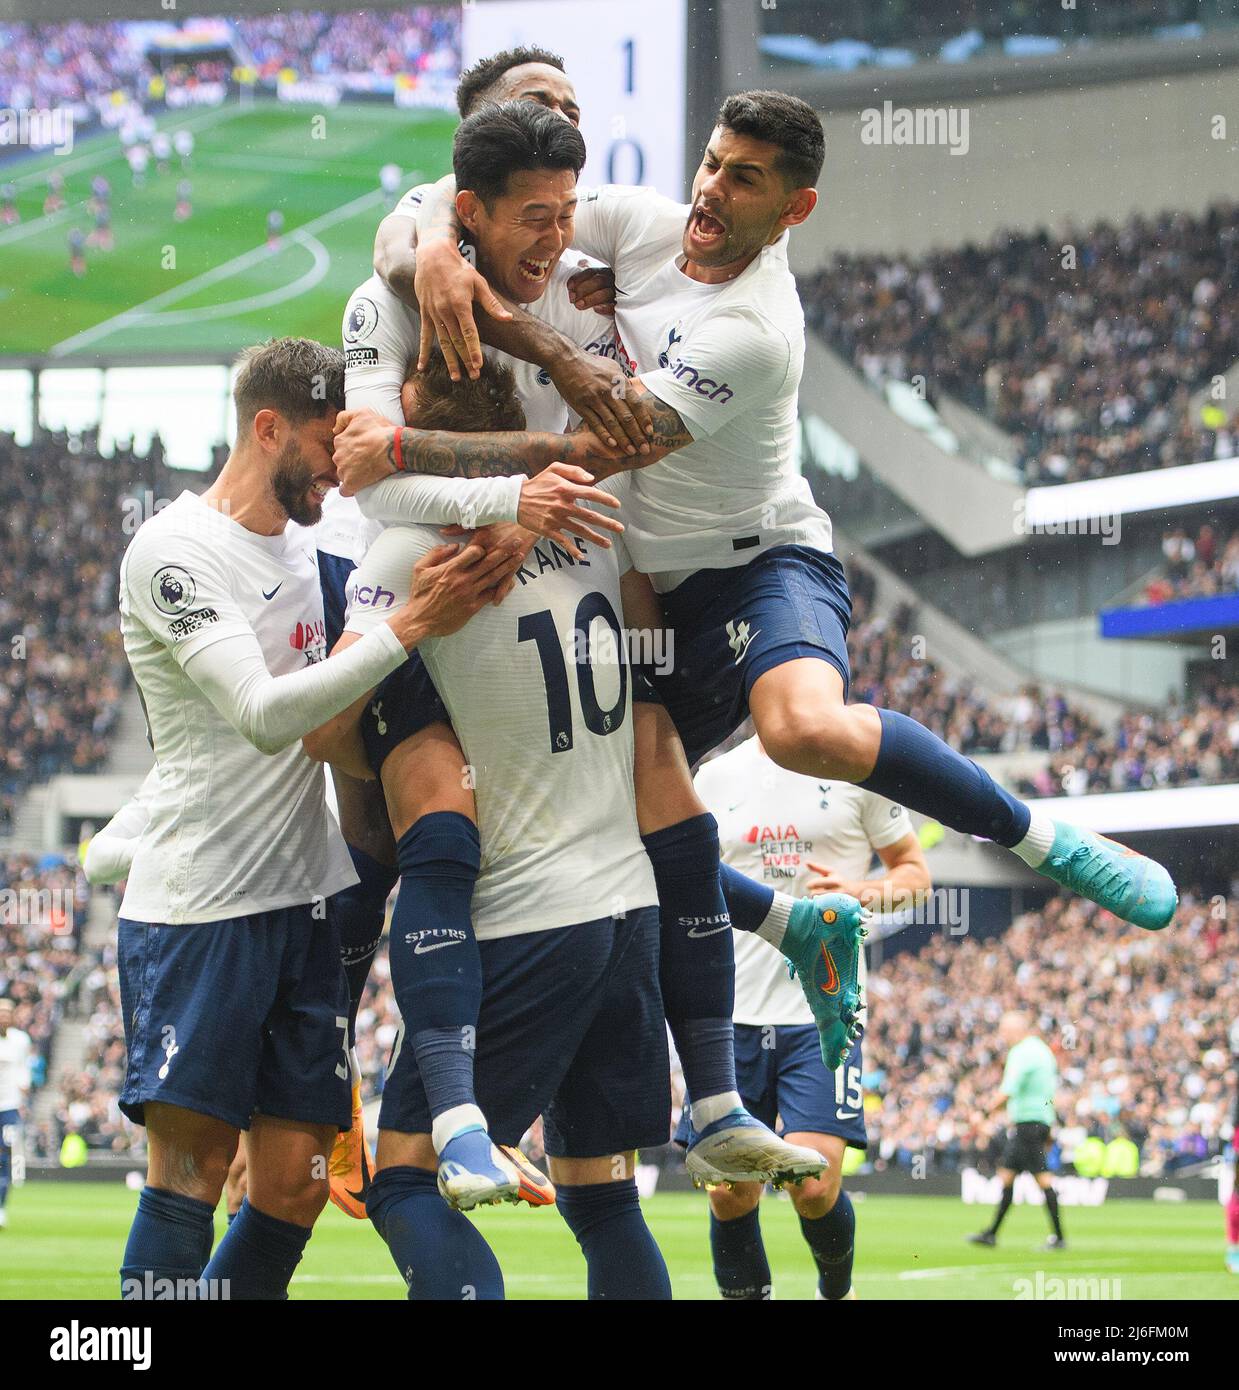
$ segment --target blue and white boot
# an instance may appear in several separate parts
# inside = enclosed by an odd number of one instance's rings
[[[439,1158],[437,1184],[441,1197],[454,1209],[465,1213],[477,1206],[520,1200],[521,1176],[517,1168],[491,1139],[485,1128],[485,1120],[477,1106],[459,1106],[436,1117],[432,1131],[432,1140]]]
[[[1092,831],[1054,821],[1055,836],[1049,853],[1037,870],[1082,897],[1095,902],[1123,920],[1147,930],[1162,930],[1172,922],[1178,901],[1177,890],[1167,870],[1155,860]]]
[[[699,1132],[689,1125],[689,1142],[685,1158],[686,1166],[696,1186],[741,1182],[769,1182],[776,1186],[818,1176],[829,1166],[827,1160],[815,1150],[787,1143],[745,1109],[738,1108],[709,1124]]]
[[[830,893],[798,900],[793,906],[780,948],[794,977],[798,978],[818,1028],[822,1059],[828,1070],[834,1071],[842,1064],[862,1030],[860,1014],[864,1006],[859,981],[862,944],[872,914],[855,897],[842,893]]]

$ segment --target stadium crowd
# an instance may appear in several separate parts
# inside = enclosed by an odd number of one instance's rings
[[[931,403],[943,392],[986,414],[1019,441],[1018,465],[1030,485],[1068,482],[1228,457],[1236,451],[1236,420],[1219,407],[1193,405],[1193,394],[1239,359],[1239,206],[1219,203],[1200,216],[1172,213],[1050,233],[1002,234],[985,246],[969,245],[920,257],[842,254],[800,285],[807,321],[874,384],[923,376]]]
[[[1153,606],[1186,598],[1214,596],[1239,592],[1239,530],[1231,530],[1223,541],[1210,523],[1199,526],[1194,539],[1183,526],[1167,531],[1162,543],[1164,563],[1145,586],[1143,597],[1146,604]]]
[[[103,459],[88,435],[75,453],[63,435],[43,435],[25,449],[0,433],[0,636],[4,642],[0,667],[0,834],[5,830],[19,796],[28,785],[61,772],[91,772],[101,765],[129,676],[116,619],[116,573],[125,542],[123,496],[135,474],[131,455]]]
[[[1127,1137],[1139,1148],[1142,1171],[1159,1174],[1221,1152],[1232,1135],[1234,1061],[1227,1032],[1239,1012],[1239,887],[1236,883],[1228,899],[1183,892],[1176,921],[1165,933],[1146,935],[1083,900],[1058,896],[993,939],[937,935],[919,951],[890,955],[870,977],[871,1016],[864,1040],[870,1158],[881,1166],[910,1167],[919,1155],[929,1166],[948,1170],[993,1160],[1006,1120],[983,1115],[1000,1085],[1004,1058],[995,1027],[1004,1010],[1025,1010],[1057,1055],[1060,1071],[1058,1145],[1066,1161],[1082,1139]]]
[[[65,995],[83,962],[79,934],[89,906],[90,891],[83,875],[72,865],[56,862],[54,856],[40,862],[25,854],[0,854],[0,998],[11,998],[16,1006],[14,1025],[31,1037],[33,1057],[32,1087],[37,1090],[46,1080],[53,1036],[61,1017]]]
[[[262,79],[270,79],[286,69],[305,77],[344,73],[384,75],[415,74],[431,64],[458,72],[460,63],[460,14],[448,6],[416,5],[392,11],[330,14],[310,9],[262,16],[218,18],[198,15],[186,22],[186,28],[228,24],[239,41],[237,58],[248,50]],[[118,90],[145,99],[152,79],[161,74],[167,83],[229,80],[234,63],[205,48],[201,55],[183,54],[176,63],[162,67],[149,51],[150,26],[130,20],[78,20],[47,24],[0,23],[0,105],[20,109],[102,101]],[[163,13],[163,22],[175,22],[174,16]]]

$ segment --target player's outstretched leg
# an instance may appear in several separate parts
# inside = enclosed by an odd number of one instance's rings
[[[998,785],[988,773],[914,720],[902,714],[862,704],[845,705],[842,676],[824,661],[800,658],[765,671],[751,688],[750,705],[759,737],[773,760],[792,771],[850,781],[960,832],[990,839],[1013,851],[1030,866],[1132,924],[1159,931],[1172,921],[1178,896],[1167,870],[1155,861],[1086,830],[1049,820]]]
[[[735,1080],[733,1017],[735,968],[730,923],[720,885],[718,825],[708,812],[642,837],[652,864],[660,901],[660,981],[667,1020],[676,1045],[692,1105],[686,1166],[698,1182],[772,1181],[780,1183],[821,1172],[825,1162],[813,1151],[788,1144],[744,1108]]]
[[[1239,1156],[1235,1162],[1234,1185],[1226,1207],[1226,1234],[1227,1242],[1226,1267],[1233,1274],[1239,1274]]]
[[[829,1070],[836,1070],[862,1029],[858,1016],[864,1005],[858,978],[861,946],[871,914],[851,895],[835,893],[813,898],[793,899],[749,878],[728,864],[721,867],[722,888],[736,929],[755,932],[784,954],[802,987],[818,1027],[823,1061]]]
[[[409,1300],[499,1300],[504,1298],[503,1276],[493,1252],[473,1224],[459,1212],[448,1208],[440,1198],[435,1172],[410,1166],[397,1166],[380,1169],[371,1186],[367,1201],[368,1215],[387,1246],[407,1286]]]
[[[817,1153],[788,1144],[745,1110],[735,1080],[734,1031],[735,962],[730,920],[720,884],[718,824],[697,797],[682,747],[666,710],[651,702],[635,704],[635,778],[639,829],[654,873],[659,902],[660,936],[659,978],[666,1018],[677,1049],[691,1103],[687,1165],[698,1182],[785,1181],[823,1171],[823,1161]]]

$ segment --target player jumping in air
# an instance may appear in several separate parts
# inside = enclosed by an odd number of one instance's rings
[[[409,595],[378,628],[340,658],[327,661],[320,592],[311,542],[301,528],[319,521],[323,497],[336,482],[330,451],[333,423],[343,399],[343,355],[306,340],[280,340],[245,353],[235,387],[238,439],[219,477],[200,498],[186,493],[142,525],[125,553],[120,580],[122,636],[148,718],[158,774],[120,909],[118,959],[128,1058],[120,1105],[126,1116],[147,1128],[148,1172],[121,1267],[123,1295],[148,1298],[152,1279],[170,1279],[179,1296],[191,1296],[200,1274],[233,1298],[282,1298],[327,1195],[325,1162],[337,1132],[350,1126],[346,988],[335,929],[323,905],[353,878],[347,854],[326,806],[322,773],[299,741],[401,665],[419,640],[462,624],[515,568],[515,556],[503,548],[428,555]],[[248,1197],[210,1262],[212,1219],[242,1131],[248,1131]]]
[[[806,103],[777,92],[750,92],[724,101],[685,208],[649,190],[605,187],[583,197],[576,219],[575,245],[616,270],[617,360],[655,421],[650,454],[636,459],[624,510],[633,560],[653,581],[675,641],[676,666],[655,681],[693,762],[751,714],[762,744],[779,765],[806,775],[854,783],[961,831],[994,840],[1049,877],[1145,929],[1160,930],[1173,918],[1176,890],[1163,866],[1112,841],[1042,815],[996,784],[989,774],[905,715],[847,701],[846,636],[850,607],[844,574],[831,548],[830,523],[792,464],[804,344],[803,316],[786,256],[788,233],[813,212],[824,146],[820,121]],[[353,491],[404,468],[445,470],[444,446],[458,468],[537,468],[564,458],[603,476],[622,466],[581,435],[549,440],[532,434],[474,438],[452,445],[405,430],[397,442],[373,420],[357,417],[336,442],[344,492]],[[415,293],[453,355],[476,357],[459,317],[478,291],[478,271],[458,255],[449,186],[421,204]],[[729,877],[729,905],[735,925],[800,936],[814,907],[786,909],[768,888],[749,889]],[[517,356],[546,361],[557,349],[546,327],[518,315],[499,321],[480,307],[477,311],[485,340]],[[838,995],[825,995],[810,956],[801,982],[824,1031],[839,1033]],[[701,979],[732,950],[722,934],[688,966]]]
[[[574,311],[563,291],[569,272],[561,258],[571,235],[576,171],[584,160],[584,146],[573,127],[526,101],[477,110],[459,129],[454,153],[466,218],[480,263],[490,266],[501,290],[574,337],[573,352],[614,349],[611,322]],[[680,936],[694,940],[717,936],[729,923],[720,887],[717,840],[712,819],[696,799],[666,714],[646,702],[636,712],[638,816],[647,851],[654,863],[664,916],[674,913]],[[695,1135],[688,1161],[697,1177],[721,1181],[801,1176],[824,1165],[812,1152],[782,1142],[744,1112],[735,1087],[730,1015],[702,1018],[697,979],[683,972],[668,1003],[668,1017],[694,1086]],[[419,747],[406,775],[416,787],[422,817],[438,817],[431,840],[415,823],[400,839],[401,894],[397,901],[397,919],[426,920],[426,880],[441,876],[450,860],[463,883],[476,859],[473,800],[458,745],[445,727]],[[343,333],[349,346],[348,399],[350,407],[370,402],[399,420],[399,383],[418,339],[418,318],[375,276],[353,295]],[[460,521],[462,513],[432,513],[426,506],[426,484],[466,499],[474,523],[524,518],[542,496],[541,482],[512,477],[466,484],[463,480],[392,480],[364,500],[366,514],[388,520]],[[453,1082],[435,1101],[456,1122],[480,1169],[453,1154],[450,1199],[464,1205],[512,1193],[499,1164],[486,1167],[490,1144],[468,1087],[468,1068],[452,1062]],[[460,1038],[476,1007],[459,974],[457,999],[440,998],[433,1023],[427,1022],[425,1069],[447,1066],[452,1053],[443,1040]],[[561,429],[567,413],[545,372],[516,361],[518,388],[530,424]],[[393,975],[405,1017],[426,1018],[421,979],[434,973],[410,954],[403,964],[393,955]],[[446,930],[468,933],[467,895]],[[444,1121],[435,1138],[452,1145],[454,1136]],[[499,510],[484,510],[483,496],[498,499]],[[402,952],[397,932],[392,952]],[[580,516],[565,528],[579,530]]]

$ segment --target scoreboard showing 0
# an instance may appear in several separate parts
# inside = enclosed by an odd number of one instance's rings
[[[684,136],[686,117],[686,0],[572,0],[478,0],[463,6],[463,59],[465,66],[499,50],[521,45],[540,47],[562,55],[581,107],[581,128],[589,153],[581,184],[647,184],[678,200],[685,199]]]

